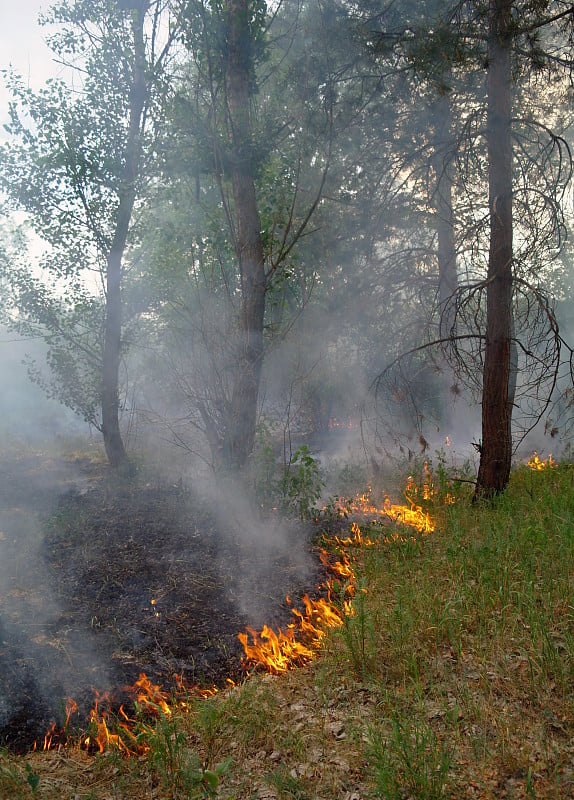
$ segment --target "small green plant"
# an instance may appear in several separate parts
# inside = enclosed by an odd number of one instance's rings
[[[38,790],[40,779],[39,774],[35,772],[28,762],[25,766],[26,772],[26,780],[32,791],[32,794],[35,795]]]
[[[405,796],[417,800],[441,800],[445,795],[448,772],[453,755],[437,738],[433,730],[426,723],[396,718],[392,722],[392,728],[389,738],[385,739],[380,730],[373,729],[369,730],[369,742],[367,754],[376,789],[376,796],[386,800],[402,800]]]
[[[304,519],[312,517],[316,510],[315,504],[321,496],[325,483],[322,476],[318,460],[312,455],[308,445],[303,445],[295,451],[289,463],[285,464],[281,483],[282,503],[283,511],[294,513]]]
[[[149,749],[148,754],[149,762],[166,792],[166,796],[176,788],[191,800],[199,800],[216,796],[221,777],[230,765],[230,758],[210,768],[206,762],[202,764],[197,754],[189,748],[187,738],[178,720],[162,715],[153,729],[145,730],[145,743]]]
[[[258,425],[257,436],[257,446],[255,452],[250,460],[249,469],[249,482],[255,497],[264,509],[270,508],[278,504],[278,466],[273,447],[273,430],[271,426],[263,422]]]
[[[373,672],[376,666],[376,656],[377,648],[373,617],[369,612],[366,606],[366,581],[362,579],[357,579],[355,589],[355,595],[352,602],[352,613],[342,613],[343,625],[336,631],[343,641],[350,659],[352,668],[356,676],[360,679]],[[341,593],[342,605],[347,596],[344,586]]]

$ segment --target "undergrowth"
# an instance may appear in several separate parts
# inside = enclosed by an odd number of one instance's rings
[[[423,536],[394,522],[391,529],[367,523],[360,530],[374,541],[393,529],[398,535],[391,542],[348,546],[355,573],[353,611],[340,628],[330,632],[317,659],[304,668],[279,677],[255,676],[229,691],[159,718],[146,735],[147,755],[128,758],[117,751],[93,757],[76,748],[17,757],[0,753],[0,798],[7,800],[35,797],[45,800],[107,800],[132,797],[170,799],[212,797],[230,800],[305,798],[312,800],[416,800],[520,798],[556,799],[574,796],[574,700],[571,689],[574,678],[574,469],[568,464],[537,472],[521,466],[514,471],[508,491],[491,503],[470,504],[471,486],[427,466],[432,484],[440,489],[424,499],[436,526],[434,533]]]

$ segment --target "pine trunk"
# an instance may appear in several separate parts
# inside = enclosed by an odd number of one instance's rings
[[[490,0],[488,95],[488,134],[490,242],[487,287],[487,316],[483,381],[482,412],[482,438],[479,470],[474,498],[491,496],[504,490],[509,480],[511,466],[512,448],[511,426],[513,399],[511,388],[511,363],[513,328],[512,294],[513,286],[512,154],[511,135],[511,113],[512,99],[511,52],[512,0]]]

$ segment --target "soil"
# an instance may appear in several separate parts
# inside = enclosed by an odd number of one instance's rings
[[[69,696],[79,704],[75,722],[84,728],[96,693],[109,692],[119,705],[124,687],[132,685],[142,672],[169,692],[181,675],[187,685],[219,686],[243,676],[242,647],[236,635],[249,627],[282,627],[293,618],[285,595],[296,600],[321,582],[323,570],[311,546],[313,530],[254,513],[240,498],[235,506],[227,502],[230,492],[205,502],[183,486],[138,480],[116,485],[101,467],[95,467],[88,459],[64,460],[44,456],[4,457],[0,464],[0,745],[19,753],[40,745],[51,722],[64,727],[64,706]]]

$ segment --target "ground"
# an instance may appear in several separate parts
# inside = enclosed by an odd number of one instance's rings
[[[96,692],[113,692],[116,704],[125,699],[121,688],[133,684],[141,672],[169,691],[180,675],[187,684],[219,685],[242,674],[242,647],[236,635],[248,626],[285,625],[292,616],[285,595],[296,599],[319,583],[321,565],[311,550],[311,530],[254,513],[241,497],[235,505],[227,502],[233,490],[200,501],[187,487],[148,480],[112,481],[104,468],[84,458],[65,459],[38,455],[4,457],[0,465],[0,744],[20,753],[41,742],[51,721],[63,724],[68,696],[80,705],[74,720],[84,725]]]

